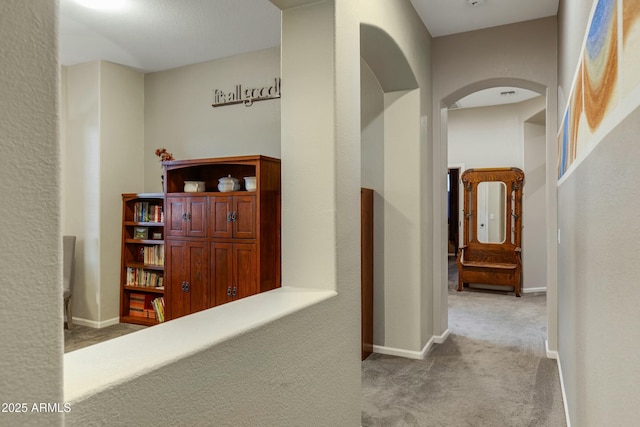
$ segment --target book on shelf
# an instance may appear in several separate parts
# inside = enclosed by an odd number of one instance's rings
[[[152,300],[151,303],[153,307],[155,314],[155,318],[160,322],[164,322],[165,318],[164,311],[164,299],[163,297],[159,297]]]
[[[151,204],[145,201],[143,202],[135,202],[134,207],[134,221],[139,222],[144,222],[163,223],[164,221],[163,205]]]
[[[151,265],[164,266],[164,245],[155,245],[153,246],[145,246],[143,249],[143,260],[144,264]]]
[[[153,303],[154,296],[150,295],[135,293],[131,293],[129,296],[129,315],[135,317],[141,317],[151,319],[155,319],[157,318]]]
[[[148,287],[159,288],[164,289],[163,275],[157,272],[153,271],[148,271],[143,268],[127,267],[126,284],[127,286]]]

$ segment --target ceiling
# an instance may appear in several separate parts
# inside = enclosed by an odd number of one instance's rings
[[[71,65],[101,59],[125,65],[146,73],[163,70],[273,47],[280,45],[280,12],[269,0],[107,0],[110,10],[93,9],[80,4],[98,0],[60,0],[59,48],[61,65]],[[430,32],[434,37],[555,15],[558,8],[558,0],[410,0]],[[481,4],[472,8],[468,2]]]
[[[433,37],[436,37],[486,28],[557,15],[559,0],[411,0],[411,2]]]

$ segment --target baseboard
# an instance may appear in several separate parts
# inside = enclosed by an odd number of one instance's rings
[[[440,344],[444,343],[449,336],[450,334],[450,330],[448,329],[446,329],[444,333],[438,336],[434,336],[433,338],[435,343]]]
[[[563,377],[560,359],[559,357],[555,357],[557,362],[560,381],[562,396],[566,422],[567,427],[571,427],[571,423],[570,418],[568,406],[565,387]],[[557,352],[554,353],[558,356]]]
[[[536,287],[532,288],[523,288],[522,291],[523,294],[532,293],[541,293],[539,292],[546,293],[547,291],[547,287]]]
[[[375,345],[373,347],[373,353],[383,354],[414,359],[423,360],[434,343],[440,344],[447,340],[450,333],[448,328],[444,333],[438,336],[432,336],[422,349],[420,352],[383,346]]]
[[[119,317],[114,318],[103,321],[94,321],[86,319],[73,317],[73,324],[76,325],[85,326],[98,329],[114,325],[119,323]]]
[[[395,356],[407,358],[420,360],[424,359],[428,351],[435,341],[433,336],[425,345],[421,351],[414,351],[383,346],[375,345],[373,347],[373,352],[376,353]]]

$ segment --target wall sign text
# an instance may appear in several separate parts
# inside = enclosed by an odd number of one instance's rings
[[[252,106],[254,102],[272,99],[276,99],[281,97],[281,78],[275,78],[272,85],[259,88],[251,88],[243,89],[241,84],[237,84],[232,91],[225,92],[225,91],[219,89],[215,89],[213,95],[214,97],[212,107],[216,107],[239,104],[242,103],[247,107]]]

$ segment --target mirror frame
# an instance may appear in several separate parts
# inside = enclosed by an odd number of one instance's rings
[[[463,172],[461,178],[465,191],[463,216],[464,228],[463,233],[465,246],[471,243],[498,245],[512,245],[516,247],[521,247],[522,207],[522,189],[524,182],[524,172],[518,168],[483,168],[469,169]],[[477,187],[482,182],[502,182],[506,185],[505,216],[505,239],[503,243],[479,242],[477,234],[478,220],[477,209],[478,205],[477,194]]]

